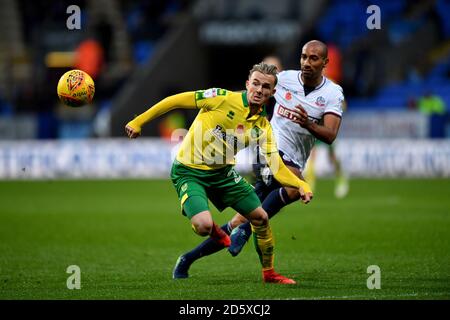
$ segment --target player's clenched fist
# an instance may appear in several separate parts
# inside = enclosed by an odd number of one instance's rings
[[[313,197],[313,193],[311,192],[306,192],[301,188],[299,188],[300,197],[301,201],[305,204],[309,203],[312,199]]]
[[[292,110],[293,115],[294,113],[294,119],[293,121],[303,127],[306,128],[308,127],[310,121],[308,117],[308,115],[306,111],[301,105],[297,105],[294,110]]]
[[[140,136],[140,131],[137,130],[133,128],[129,125],[127,124],[125,128],[126,133],[128,137],[132,139],[136,138]]]

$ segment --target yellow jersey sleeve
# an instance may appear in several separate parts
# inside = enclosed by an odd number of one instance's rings
[[[266,161],[272,172],[275,178],[280,184],[284,186],[288,186],[296,188],[302,188],[306,193],[310,192],[312,193],[311,187],[304,181],[299,178],[286,167],[280,156],[276,145],[276,141],[271,127],[269,122],[267,120],[267,125],[265,125],[264,135],[261,136],[261,140],[260,147],[261,153],[266,157]]]
[[[167,97],[156,104],[143,113],[141,114],[131,121],[126,124],[138,132],[141,132],[141,127],[146,123],[170,111],[178,108],[189,109],[196,109],[195,92],[191,92],[186,92]]]
[[[199,109],[213,110],[220,106],[225,100],[226,95],[228,94],[228,90],[217,88],[211,88],[206,90],[199,90],[195,92],[195,100],[196,104]]]
[[[307,193],[312,193],[312,190],[309,184],[299,178],[293,173],[289,170],[283,162],[279,154],[273,154],[266,157],[267,164],[268,164],[275,178],[280,184],[284,186],[288,186],[296,188],[301,188]]]

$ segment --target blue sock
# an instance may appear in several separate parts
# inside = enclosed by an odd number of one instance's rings
[[[295,201],[290,200],[286,191],[284,188],[278,188],[269,193],[262,203],[262,207],[268,214],[269,220],[275,215],[285,206]],[[251,236],[251,226],[249,221],[239,226],[239,228],[245,230],[247,235]]]
[[[195,248],[187,253],[183,255],[186,259],[188,262],[192,263],[196,260],[204,256],[210,255],[221,250],[226,247],[219,244],[215,241],[209,237],[201,243]],[[231,232],[231,228],[228,223],[227,223],[223,225],[222,224],[221,229],[229,235]]]
[[[264,200],[262,204],[263,209],[268,213],[269,219],[273,217],[275,215],[285,206],[293,202],[293,201],[289,199],[287,192],[284,188],[278,188],[280,189],[276,189],[269,193],[269,194]]]

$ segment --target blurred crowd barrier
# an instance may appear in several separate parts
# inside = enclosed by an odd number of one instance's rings
[[[388,110],[374,111],[369,110],[359,111],[352,110],[345,112],[340,131],[339,137],[346,138],[450,138],[450,114],[434,114],[430,115],[415,111]],[[54,130],[58,132],[58,137],[62,139],[69,138],[79,139],[92,137],[109,136],[100,132],[109,132],[108,116],[98,116],[95,121],[87,121],[83,118],[64,121],[55,126],[41,118],[31,115],[18,115],[10,117],[0,118],[0,137],[4,140],[38,139],[45,137],[44,133],[49,130]],[[170,135],[174,129],[187,126],[187,121],[182,113],[172,113],[172,116],[159,123],[159,133],[161,137]]]
[[[135,140],[117,138],[113,139],[26,141],[0,141],[0,179],[79,179],[168,178],[172,162],[179,146],[164,139],[146,138]],[[450,139],[352,139],[336,140],[336,151],[347,174],[353,177],[450,177]],[[316,163],[317,176],[325,176],[333,171],[326,154],[326,145],[319,145]],[[237,154],[237,170],[243,173],[250,172],[254,154],[252,150],[246,149]]]
[[[431,137],[432,118],[419,112],[395,111],[350,111],[345,113],[343,119],[339,134],[340,138],[426,138]]]

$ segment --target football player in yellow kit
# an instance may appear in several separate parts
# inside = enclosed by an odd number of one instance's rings
[[[128,123],[125,128],[127,134],[131,139],[140,136],[142,125],[171,110],[179,108],[200,110],[181,146],[172,167],[171,178],[179,197],[183,214],[189,218],[195,232],[202,236],[209,236],[220,245],[229,246],[231,241],[227,233],[213,221],[208,204],[208,198],[221,211],[229,206],[244,216],[250,221],[255,241],[255,245],[262,267],[263,281],[270,283],[295,284],[295,280],[282,276],[274,271],[274,243],[268,217],[252,186],[234,170],[235,156],[238,151],[252,145],[258,145],[276,179],[283,185],[298,189],[302,203],[309,203],[312,198],[312,193],[308,184],[301,180],[288,169],[280,158],[270,124],[266,118],[265,105],[274,92],[277,79],[276,67],[262,63],[253,66],[246,82],[246,90],[242,92],[234,92],[217,88],[177,94],[164,99]]]

